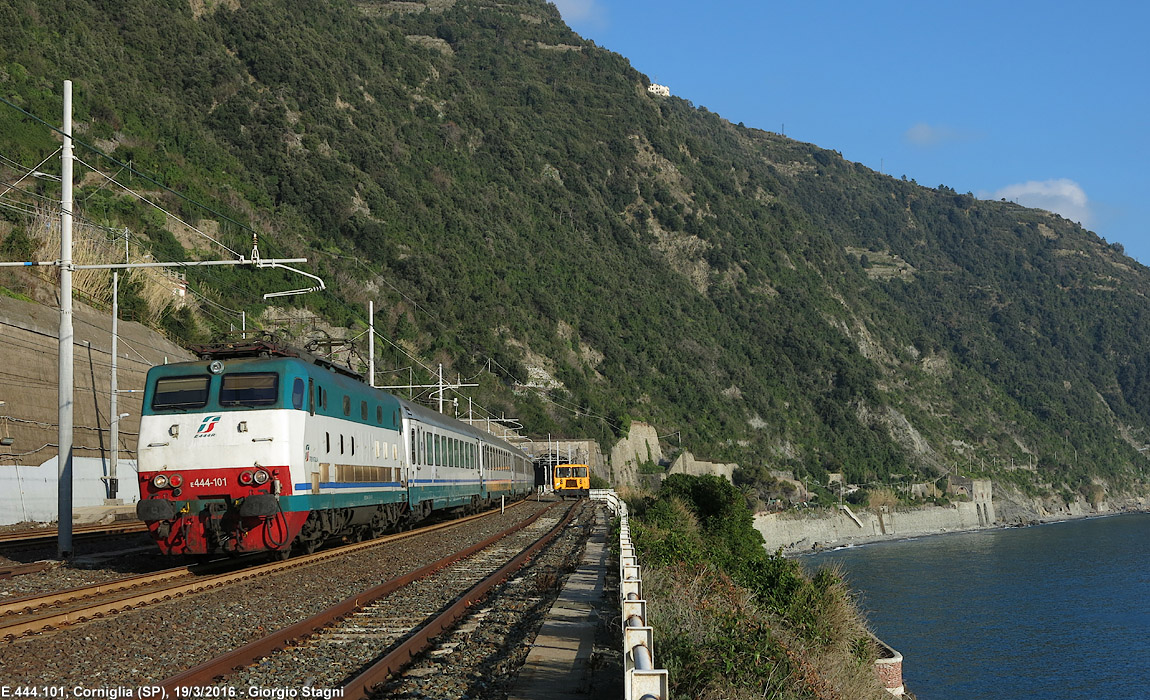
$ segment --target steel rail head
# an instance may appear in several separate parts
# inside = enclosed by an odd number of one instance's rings
[[[493,588],[522,566],[536,553],[561,533],[576,515],[577,508],[571,507],[564,518],[553,528],[500,569],[480,582],[466,593],[453,605],[383,658],[340,687],[344,699],[366,699],[372,695],[376,686],[411,663],[417,655],[428,648],[435,637],[449,629],[464,616],[468,608],[481,599]]]
[[[174,697],[177,687],[206,685],[226,676],[238,669],[245,667],[294,640],[308,637],[358,609],[403,587],[418,579],[423,578],[490,545],[508,535],[533,523],[555,504],[535,514],[521,523],[505,530],[474,546],[366,591],[352,596],[339,603],[308,618],[188,670],[155,683]]]

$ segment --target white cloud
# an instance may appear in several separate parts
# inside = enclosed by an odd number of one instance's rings
[[[603,21],[604,13],[602,8],[599,4],[599,0],[552,0],[553,4],[558,8],[565,22],[569,24],[588,22],[599,23]]]
[[[944,125],[932,125],[921,122],[912,126],[904,132],[903,139],[914,145],[924,147],[931,147],[950,142],[970,140],[975,136]]]
[[[1089,226],[1091,219],[1091,205],[1085,192],[1079,184],[1070,179],[1063,178],[1043,181],[1031,181],[1006,186],[989,195],[990,198],[1013,201],[1025,206],[1043,209],[1056,213],[1072,221],[1080,222],[1083,226]]]

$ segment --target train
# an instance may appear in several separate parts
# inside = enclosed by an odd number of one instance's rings
[[[136,511],[163,554],[180,555],[267,553],[279,558],[311,552],[330,540],[358,540],[409,527],[440,511],[475,512],[506,499],[518,499],[534,491],[532,460],[527,454],[503,439],[415,403],[367,385],[357,373],[270,338],[193,347],[199,360],[155,366],[148,371],[144,391],[137,460],[140,495]]]
[[[553,470],[553,492],[563,500],[569,496],[576,498],[588,498],[590,488],[589,465],[583,464],[556,464]]]

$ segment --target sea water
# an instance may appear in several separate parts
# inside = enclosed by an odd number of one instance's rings
[[[1150,514],[1128,514],[1022,528],[987,530],[852,547],[803,558],[809,569],[839,562],[850,585],[860,593],[861,605],[878,637],[904,656],[903,679],[919,700],[974,698],[1081,700],[1088,698],[1150,698]]]

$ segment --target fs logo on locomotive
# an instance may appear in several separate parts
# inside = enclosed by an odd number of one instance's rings
[[[214,436],[211,433],[218,422],[222,419],[222,415],[210,415],[205,416],[196,433],[195,438]]]

